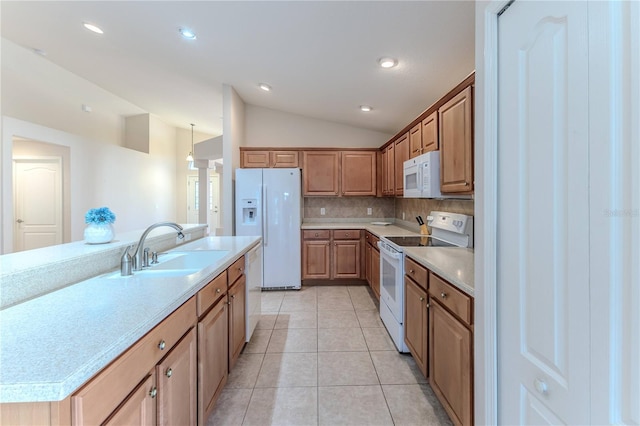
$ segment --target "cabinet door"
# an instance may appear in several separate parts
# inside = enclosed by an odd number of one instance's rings
[[[424,290],[409,278],[404,278],[405,284],[405,307],[404,328],[405,334],[404,339],[416,363],[425,377],[427,377],[427,322],[428,318],[427,309],[427,295],[425,290]]]
[[[245,343],[246,327],[246,323],[245,314],[246,310],[245,299],[246,276],[242,275],[229,290],[229,363],[228,370],[230,373]]]
[[[303,195],[308,196],[334,196],[339,195],[339,151],[303,151]]]
[[[304,240],[302,246],[303,251],[302,256],[302,274],[303,279],[330,279],[330,255],[329,240]]]
[[[430,115],[422,121],[422,153],[438,150],[439,146],[438,139],[438,115],[437,111]]]
[[[342,151],[341,156],[341,195],[346,196],[376,196],[376,153],[373,151],[369,152],[365,151]]]
[[[243,168],[265,168],[269,167],[269,151],[255,151],[242,151],[241,164]]]
[[[407,133],[395,142],[395,192],[394,190],[396,196],[403,196],[404,172],[404,161],[409,160],[409,134]]]
[[[298,151],[272,151],[270,154],[270,163],[271,167],[276,168],[295,168],[299,167]]]
[[[422,153],[422,129],[421,122],[410,129],[409,133],[410,147],[410,158],[416,157]]]
[[[196,330],[194,326],[157,366],[156,370],[158,385],[158,425],[194,425],[197,421],[197,349]]]
[[[129,425],[134,426],[156,426],[156,400],[157,392],[155,371],[153,371],[130,395],[127,399],[109,419],[103,424],[109,426]]]
[[[460,425],[473,425],[473,416],[472,379],[473,375],[472,356],[472,333],[438,303],[433,298],[429,298],[429,371],[431,387],[454,423]]]
[[[198,425],[206,424],[207,419],[213,409],[214,405],[228,378],[228,308],[226,297],[217,303],[213,308],[198,324]]]
[[[378,300],[380,299],[380,253],[378,249],[374,248],[373,247],[372,252],[371,273],[371,288],[375,295]]]
[[[438,109],[439,117],[439,125],[441,192],[446,193],[470,193],[473,189],[473,139],[472,90],[471,85]]]
[[[332,258],[333,262],[333,278],[361,278],[360,263],[360,258],[361,248],[359,240],[335,240],[333,247],[333,254]]]
[[[387,164],[388,173],[387,174],[387,186],[388,190],[387,195],[393,196],[395,193],[395,145],[391,143],[388,147]]]

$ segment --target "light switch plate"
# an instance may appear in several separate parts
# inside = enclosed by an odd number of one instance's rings
[[[372,208],[367,208],[367,215],[372,215]]]
[[[320,215],[325,215],[326,211],[325,208],[321,208],[320,211]]]

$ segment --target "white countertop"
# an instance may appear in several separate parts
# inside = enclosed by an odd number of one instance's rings
[[[206,237],[180,246],[175,250],[229,250],[228,254],[213,264],[192,275],[181,277],[142,279],[136,276],[107,279],[105,274],[61,289],[0,311],[0,402],[58,401],[64,399],[148,332],[258,242],[260,237]]]
[[[473,249],[449,247],[403,247],[404,253],[472,297],[474,296],[474,254]]]

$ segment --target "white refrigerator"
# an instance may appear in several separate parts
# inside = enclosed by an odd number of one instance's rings
[[[301,215],[301,176],[298,168],[264,169],[236,169],[235,196],[235,231],[237,236],[261,236],[263,245],[263,272],[262,289],[301,289],[301,244],[300,237]]]

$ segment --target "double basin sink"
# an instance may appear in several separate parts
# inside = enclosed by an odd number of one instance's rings
[[[158,263],[152,264],[148,267],[138,271],[134,271],[132,276],[140,278],[144,277],[155,278],[187,276],[196,273],[209,266],[226,256],[230,252],[227,250],[195,250],[191,251],[183,250],[177,250],[158,254]],[[110,279],[117,279],[126,278],[121,275],[119,270],[107,274],[103,277]]]

